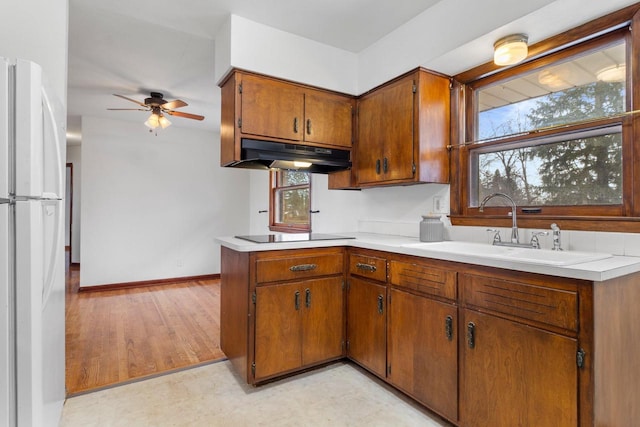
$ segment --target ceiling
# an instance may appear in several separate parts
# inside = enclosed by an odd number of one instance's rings
[[[106,1],[69,0],[68,125],[70,145],[80,141],[80,116],[93,116],[143,122],[149,113],[138,111],[107,111],[107,108],[135,108],[134,104],[112,95],[119,94],[142,101],[152,91],[164,92],[166,100],[181,99],[190,105],[179,110],[206,116],[202,122],[175,117],[171,119],[174,125],[213,130],[219,129],[220,100],[214,76],[214,37],[231,14],[351,52],[359,53],[426,10],[446,2],[452,7],[471,0],[411,0],[391,2],[387,0],[182,0],[114,0]],[[427,64],[418,64],[446,73],[453,74],[490,60],[493,35],[488,31],[485,37],[476,37]],[[515,23],[507,22],[505,26],[518,24],[517,32],[528,32],[531,43],[575,26],[576,13],[554,13],[553,19],[543,20],[533,12]],[[633,2],[628,0],[610,0],[606,5],[590,5],[583,14],[599,16]],[[551,6],[573,12],[582,0],[547,0]],[[457,16],[452,15],[450,27],[463,36],[467,29],[456,26]],[[511,9],[520,7],[517,3],[509,2]]]

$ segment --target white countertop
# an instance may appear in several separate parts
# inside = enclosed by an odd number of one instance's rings
[[[354,239],[280,242],[276,243],[255,243],[233,237],[219,237],[215,240],[222,245],[239,252],[249,252],[275,250],[345,246],[376,250],[435,259],[535,273],[593,281],[604,281],[640,271],[640,257],[616,256],[596,261],[560,266],[556,265],[534,264],[501,258],[455,253],[423,248],[408,247],[403,245],[420,242],[417,238],[379,234],[363,233],[336,233],[343,236],[356,237]]]

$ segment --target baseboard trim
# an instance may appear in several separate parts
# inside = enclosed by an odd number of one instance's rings
[[[183,282],[202,280],[213,280],[220,279],[220,274],[209,274],[211,275],[189,276],[185,277],[151,280],[131,282],[127,282],[110,284],[89,286],[80,286],[78,292],[88,292],[103,291],[118,290],[130,288],[136,288],[178,283]]]

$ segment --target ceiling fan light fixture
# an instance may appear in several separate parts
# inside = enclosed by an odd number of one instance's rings
[[[494,63],[499,66],[514,65],[524,60],[528,54],[528,36],[524,34],[514,34],[501,38],[494,43]]]
[[[144,123],[147,126],[152,129],[154,129],[160,126],[159,117],[154,111]]]
[[[171,125],[172,123],[162,114],[159,115],[158,121],[159,125],[164,129]]]

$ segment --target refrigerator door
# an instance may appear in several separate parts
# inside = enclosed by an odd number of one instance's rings
[[[10,107],[9,88],[9,65],[6,59],[0,57],[0,199],[8,199],[10,186],[9,181],[10,172],[9,153],[9,111]]]
[[[0,384],[0,425],[10,426],[15,424],[15,386],[13,350],[14,346],[13,326],[14,322],[13,317],[13,298],[12,283],[10,271],[10,257],[9,252],[10,240],[10,206],[6,203],[0,203],[0,236],[7,236],[7,238],[0,238],[0,375],[1,379]]]
[[[65,341],[64,330],[64,269],[62,231],[64,209],[62,200],[29,200],[16,202],[16,349],[18,424],[28,426],[32,425],[57,426],[64,398]]]
[[[63,109],[59,101],[47,87],[40,65],[27,61],[17,60],[15,70],[15,192],[15,196],[36,198],[61,199],[64,195],[65,119]]]

